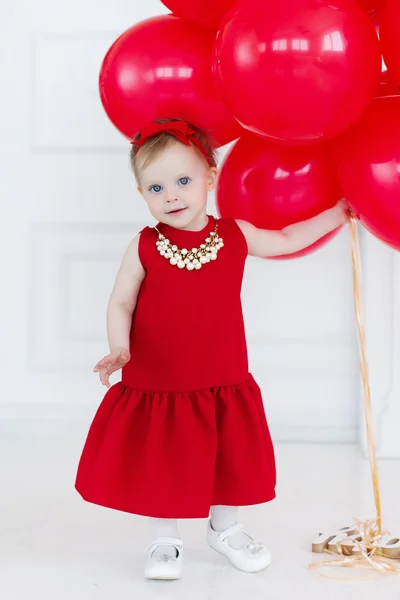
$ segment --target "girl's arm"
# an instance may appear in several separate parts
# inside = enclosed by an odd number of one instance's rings
[[[333,207],[308,220],[296,223],[281,230],[265,230],[256,228],[251,224],[245,221],[237,220],[237,223],[241,229],[246,239],[250,255],[258,257],[270,257],[295,253],[311,245],[322,237],[348,221],[350,216],[347,203],[342,199]]]
[[[129,337],[132,319],[132,315],[136,306],[138,294],[142,283],[145,276],[145,272],[139,258],[138,247],[140,233],[130,243],[123,257],[114,285],[109,301],[107,311],[107,334],[111,354],[118,349],[129,349]]]
[[[139,234],[129,245],[123,257],[108,304],[107,313],[107,331],[110,353],[98,362],[94,367],[94,371],[99,373],[100,381],[109,388],[110,387],[109,376],[124,366],[130,360],[129,339],[133,312],[136,306],[138,294],[143,280],[145,276],[145,272],[140,261],[138,252]]]

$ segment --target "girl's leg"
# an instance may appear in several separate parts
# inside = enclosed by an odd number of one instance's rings
[[[211,507],[211,526],[215,531],[220,532],[229,528],[237,523],[238,513],[238,507],[234,506],[216,505]],[[244,544],[253,541],[244,531],[239,531],[228,538],[228,542],[230,546],[236,549],[241,548]]]
[[[216,505],[211,507],[211,522],[213,529],[217,531],[221,531],[226,529],[231,526],[237,523],[238,511],[238,507],[232,506]]]
[[[164,537],[179,538],[178,521],[175,519],[149,518],[149,522],[151,538],[153,540]],[[153,555],[167,555],[173,558],[177,558],[177,552],[176,548],[170,545],[165,546],[161,545],[154,550]]]

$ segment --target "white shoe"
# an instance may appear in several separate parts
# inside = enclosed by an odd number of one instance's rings
[[[245,543],[240,549],[236,549],[229,545],[229,538],[241,530],[253,540],[244,530],[243,525],[236,524],[220,532],[214,530],[211,525],[211,520],[208,520],[207,541],[211,548],[228,558],[233,565],[240,570],[247,572],[258,572],[270,565],[272,558],[271,553],[263,544],[253,542]]]
[[[145,567],[145,579],[170,580],[180,579],[182,576],[183,541],[179,538],[171,537],[160,537],[147,547],[148,557]],[[153,554],[158,546],[173,546],[177,552],[177,557],[174,558],[166,554]]]

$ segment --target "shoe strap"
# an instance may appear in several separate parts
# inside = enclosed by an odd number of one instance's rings
[[[154,550],[159,546],[171,546],[175,547],[179,551],[183,549],[183,543],[182,539],[174,537],[160,537],[155,540],[145,548],[145,552],[147,552],[151,555]]]
[[[234,535],[240,531],[244,531],[244,527],[241,523],[237,523],[233,525],[224,530],[219,532],[214,530],[217,535],[223,540],[225,540],[230,537]]]

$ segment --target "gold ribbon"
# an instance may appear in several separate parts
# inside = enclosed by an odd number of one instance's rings
[[[350,219],[351,245],[353,279],[354,301],[358,336],[359,348],[364,411],[366,427],[368,452],[372,478],[374,496],[377,518],[376,517],[377,533],[380,534],[382,525],[381,520],[381,505],[378,472],[377,470],[375,444],[373,430],[371,399],[368,363],[367,358],[362,295],[362,275],[360,253],[359,238],[357,228],[357,219],[352,215]]]
[[[379,555],[379,546],[381,545],[384,535],[390,535],[387,530],[378,532],[378,519],[364,521],[354,518],[357,528],[356,533],[349,537],[354,544],[357,552],[349,556],[344,556],[344,551],[342,545],[343,539],[336,544],[336,552],[325,548],[322,552],[339,557],[311,563],[309,565],[310,568],[318,568],[326,566],[346,567],[362,569],[368,569],[374,571],[372,578],[380,574],[400,574],[400,561],[391,559],[389,560],[384,556]],[[329,579],[334,579],[347,580],[350,578],[333,577],[320,573],[323,576]],[[369,579],[370,577],[362,577],[358,579]],[[357,538],[361,538],[360,542]]]
[[[400,562],[392,559],[388,562],[385,557],[377,555],[377,551],[384,534],[389,534],[388,530],[382,531],[381,506],[379,483],[374,439],[368,363],[367,359],[362,296],[362,276],[359,241],[357,226],[357,219],[351,214],[350,221],[352,266],[353,278],[354,300],[359,347],[361,375],[363,402],[366,427],[369,462],[371,470],[374,498],[377,517],[373,520],[364,520],[354,519],[357,526],[357,533],[351,537],[358,552],[344,558],[330,559],[309,564],[309,568],[328,566],[339,566],[357,568],[366,568],[374,570],[376,574],[400,574]],[[326,549],[322,551],[334,555],[343,555],[343,550],[340,542],[337,543],[337,552]],[[356,537],[362,540],[357,542]]]

